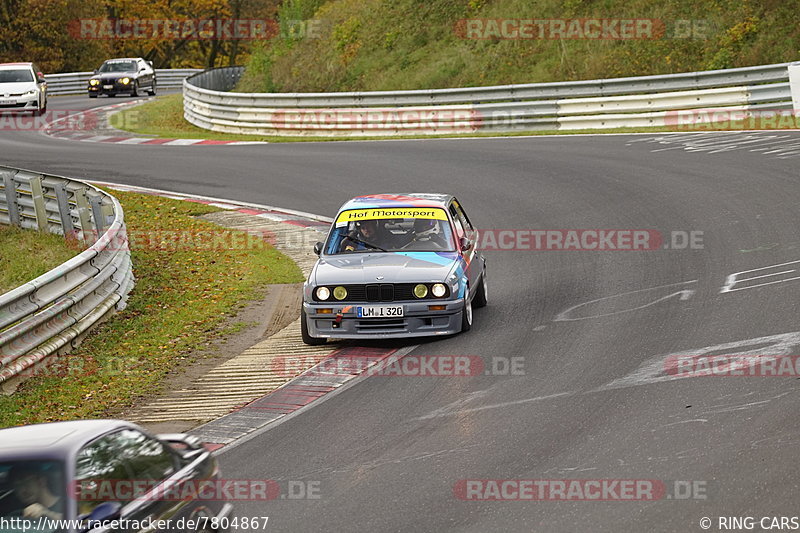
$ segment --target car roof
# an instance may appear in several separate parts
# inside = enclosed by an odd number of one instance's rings
[[[356,197],[350,200],[343,205],[340,210],[389,207],[433,207],[446,208],[449,202],[453,199],[453,195],[437,193],[401,193],[397,194],[379,194],[367,195]]]
[[[137,58],[113,58],[107,59],[103,62],[116,61],[133,61],[142,60],[144,59],[139,57]]]
[[[133,427],[130,423],[119,420],[79,420],[30,425],[0,429],[0,459],[4,459],[8,456],[18,457],[26,455],[39,455],[43,453],[53,456],[65,456],[97,436],[121,427]]]
[[[0,69],[5,68],[15,68],[28,66],[26,67],[32,67],[33,64],[29,62],[16,62],[14,63],[0,63]]]

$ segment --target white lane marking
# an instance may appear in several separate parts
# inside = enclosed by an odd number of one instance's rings
[[[799,156],[800,153],[797,136],[787,134],[798,130],[780,130],[780,134],[763,131],[697,133],[682,135],[669,135],[661,134],[641,141],[647,143],[661,145],[650,149],[651,153],[672,150],[682,150],[693,153],[702,153],[715,154],[735,150],[747,150],[773,156],[782,159]],[[628,142],[628,146],[641,140],[636,139]]]
[[[738,272],[727,276],[724,286],[721,288],[720,293],[739,291],[773,284],[782,283],[800,279],[800,276],[749,285],[736,288],[736,285],[749,281],[787,274],[796,273],[795,269],[788,270],[743,278],[740,278],[741,275],[771,269],[800,264],[800,260],[799,260]]]
[[[701,423],[707,423],[708,419],[699,418],[697,419],[693,419],[680,421],[667,424],[660,426],[657,428],[651,429],[651,433],[661,429],[677,425],[689,423],[694,423],[698,422]]]
[[[683,301],[687,300],[694,295],[696,291],[692,289],[683,289],[658,298],[648,303],[634,307],[611,312],[594,315],[578,317],[568,317],[574,310],[587,305],[628,295],[669,288],[695,283],[699,280],[681,282],[626,292],[593,300],[573,306],[558,314],[553,321],[571,321],[584,320],[621,314],[643,309],[679,295],[679,301]]]
[[[149,140],[151,140],[151,138],[144,137],[141,137],[137,138],[130,138],[120,141],[119,141],[114,144],[139,144]]]
[[[176,139],[159,145],[162,146],[184,146],[193,145],[203,141],[206,139]]]
[[[417,421],[516,406],[559,398],[603,392],[631,387],[635,387],[687,378],[691,375],[667,374],[666,361],[681,357],[694,357],[717,352],[732,356],[763,355],[780,356],[792,354],[794,348],[800,346],[800,331],[761,337],[708,346],[702,348],[658,355],[648,359],[632,372],[597,388],[586,391],[571,391],[468,408],[464,406],[474,401],[485,398],[491,389],[473,392],[456,401],[413,420]],[[754,406],[762,405],[786,395],[788,391],[768,400],[730,406],[713,406],[701,414],[713,414],[748,409]],[[700,422],[707,422],[707,419],[695,419],[675,423]]]
[[[667,373],[668,369],[666,362],[680,358],[701,356],[707,354],[722,354],[730,356],[764,355],[777,356],[790,355],[795,347],[800,346],[800,331],[731,342],[690,350],[658,355],[651,358],[642,363],[638,368],[626,375],[594,390],[603,391],[688,378],[692,374]]]
[[[542,396],[511,401],[471,408],[459,408],[466,402],[478,396],[473,396],[454,402],[421,417],[414,418],[413,420],[426,420],[439,417],[462,415],[463,414],[507,407],[514,406],[543,401],[551,399],[575,395],[579,393],[576,391],[565,392]],[[489,391],[479,391],[484,393]]]

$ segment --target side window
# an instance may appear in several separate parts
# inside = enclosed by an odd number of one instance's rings
[[[450,206],[450,211],[453,217],[456,222],[456,226],[459,232],[459,238],[465,236],[470,239],[474,239],[474,235],[475,231],[466,215],[457,200],[453,200]]]
[[[462,222],[458,215],[457,211],[451,203],[449,210],[453,220],[456,230],[457,238],[460,239],[465,236],[465,230]]]
[[[86,446],[77,454],[75,479],[78,498],[78,515],[89,513],[98,505],[106,501],[117,501],[125,505],[154,486],[156,481],[165,479],[175,472],[176,456],[159,441],[133,429],[124,429],[102,437]],[[123,483],[127,479],[138,483],[138,489],[132,491],[130,484]]]
[[[133,475],[134,480],[162,480],[167,478],[175,472],[175,455],[166,448],[164,444],[136,430],[128,429],[118,432],[118,452],[120,456],[127,464]]]
[[[75,486],[78,511],[78,515],[84,515],[89,513],[98,505],[107,501],[119,501],[124,505],[131,500],[119,500],[116,488],[120,480],[131,479],[131,475],[118,453],[116,445],[116,433],[99,438],[81,449],[76,458],[75,473]]]

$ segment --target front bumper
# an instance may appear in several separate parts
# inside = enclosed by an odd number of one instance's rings
[[[32,95],[28,95],[5,98],[0,94],[0,113],[5,112],[22,112],[39,110],[39,94],[34,94]]]
[[[449,335],[460,333],[462,326],[463,298],[453,300],[440,300],[385,302],[350,302],[346,303],[336,302],[303,302],[303,308],[306,315],[309,335],[316,338],[359,339],[378,339]],[[357,306],[403,305],[404,317],[380,318],[357,318]],[[435,311],[429,310],[428,305],[445,305],[447,309]],[[333,309],[332,313],[326,314],[319,313],[318,309]],[[337,322],[337,315],[341,315],[341,320]]]
[[[101,95],[116,94],[121,94],[132,93],[134,86],[134,81],[132,80],[129,84],[123,84],[118,82],[108,83],[102,83],[98,85],[89,85],[88,90],[89,94],[97,94]]]

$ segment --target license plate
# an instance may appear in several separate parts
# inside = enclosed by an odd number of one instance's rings
[[[113,87],[113,85],[103,85],[103,88],[106,89],[112,89]]]
[[[359,306],[357,309],[357,314],[358,318],[380,318],[403,317],[403,306]]]
[[[12,105],[16,104],[16,101],[14,100],[0,100],[0,105]]]

